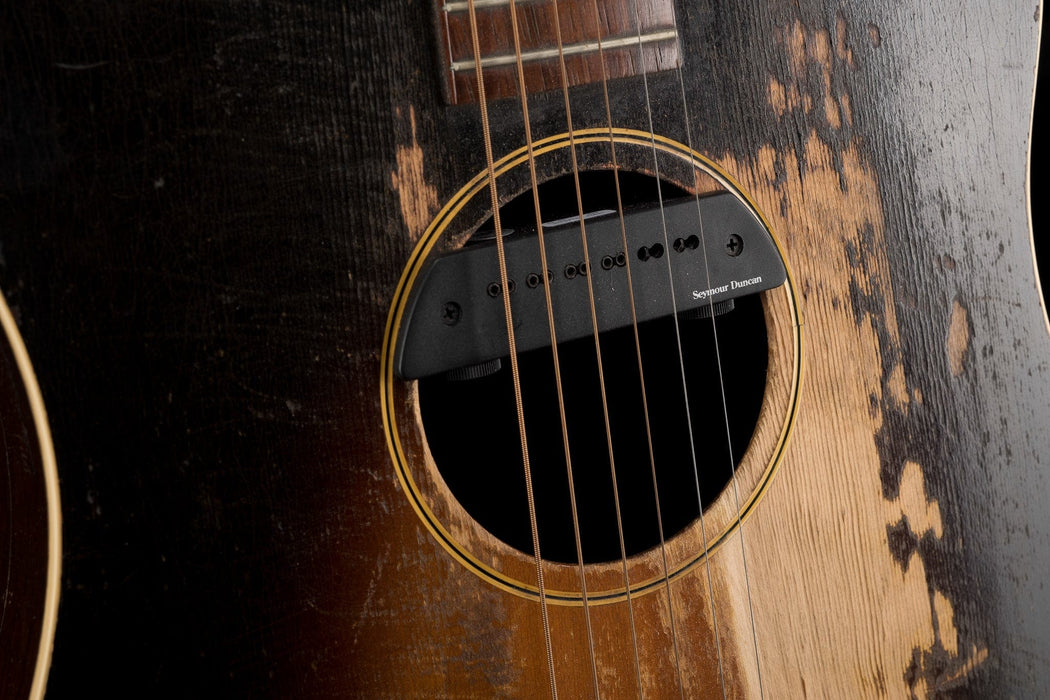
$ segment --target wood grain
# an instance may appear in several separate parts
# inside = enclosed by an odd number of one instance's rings
[[[48,696],[80,697],[86,684],[106,696],[383,697],[546,696],[547,672],[535,600],[494,587],[456,560],[423,523],[398,479],[383,408],[382,343],[401,275],[435,216],[484,166],[476,105],[448,105],[439,58],[444,40],[421,2],[226,4],[13,3],[0,10],[0,284],[17,318],[49,409],[63,493],[65,535],[62,596]],[[1043,466],[1050,451],[1050,342],[1034,276],[1025,197],[1026,157],[1039,16],[1035,6],[749,0],[730,4],[676,3],[682,69],[626,76],[609,83],[614,125],[639,131],[653,131],[702,153],[734,177],[773,225],[797,284],[804,342],[800,408],[776,477],[748,519],[703,567],[635,600],[640,662],[636,670],[623,601],[593,608],[595,662],[603,697],[655,697],[711,695],[758,696],[902,697],[932,695],[1037,697],[1050,691],[1046,579],[1050,573],[1050,489]],[[580,605],[552,605],[555,677],[563,698],[594,694]],[[411,385],[398,385],[398,431],[416,474],[428,470]],[[523,120],[515,99],[490,104],[497,158],[524,145]],[[562,95],[537,91],[528,102],[537,140],[567,131]],[[601,85],[580,83],[569,94],[576,129],[607,128]],[[670,157],[644,160],[641,149],[622,166],[689,186],[693,173]],[[495,558],[501,548],[447,504],[449,528]],[[582,148],[585,167],[608,168],[608,148]],[[769,303],[766,322],[777,336],[793,328]],[[587,572],[597,587],[614,579],[616,568],[598,564]],[[461,213],[475,227],[488,216],[481,205]],[[566,158],[553,158],[543,176],[566,174]],[[525,189],[519,178],[499,194],[506,201]],[[631,566],[654,569],[644,554]]]

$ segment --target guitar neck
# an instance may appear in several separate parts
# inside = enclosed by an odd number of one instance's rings
[[[519,93],[517,62],[521,62],[526,91],[530,93],[559,89],[563,85],[562,64],[570,87],[676,68],[680,65],[679,42],[673,4],[670,0],[650,0],[640,3],[621,0],[597,3],[592,0],[572,0],[556,4],[526,0],[514,4],[519,28],[516,46],[510,1],[478,2],[434,0],[442,42],[441,59],[449,101],[458,105],[477,100],[476,60],[480,56],[486,93],[489,98],[512,97]],[[474,40],[475,34],[479,40],[476,57]]]

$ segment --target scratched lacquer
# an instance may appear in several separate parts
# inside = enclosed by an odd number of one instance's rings
[[[1043,466],[1050,452],[1050,335],[1033,266],[1025,182],[1041,6],[1028,4],[647,0],[470,0],[255,3],[68,3],[58,10],[16,3],[0,12],[0,283],[40,385],[41,411],[2,412],[5,436],[52,434],[62,505],[62,586],[47,584],[57,573],[57,515],[45,517],[56,484],[11,480],[36,485],[34,508],[0,506],[9,543],[0,632],[0,697],[22,697],[42,685],[59,591],[47,696],[188,697],[1036,697],[1050,693],[1050,489]],[[505,344],[529,322],[525,299],[538,301],[542,328],[584,328],[580,339],[409,379],[400,366],[407,329],[429,313],[443,334],[472,328],[471,304],[493,304],[501,323],[481,334]],[[751,224],[744,238],[721,234],[722,219],[700,217],[694,230],[632,229],[676,203],[707,207],[727,196]],[[420,293],[434,262],[485,249],[504,262],[466,282],[470,299]],[[675,300],[660,320],[591,332],[605,321],[602,288],[641,309],[659,288]],[[769,286],[751,271],[716,280],[723,261],[750,254],[753,234],[769,248],[784,276]],[[642,273],[687,260],[709,277],[685,290]],[[550,259],[521,275],[504,249],[542,240]],[[567,319],[556,301],[571,289],[587,300],[580,318]],[[8,474],[46,474],[40,457]],[[438,331],[428,355],[445,353]]]

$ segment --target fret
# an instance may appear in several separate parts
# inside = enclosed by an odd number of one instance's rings
[[[560,0],[556,6],[549,0],[516,0],[525,88],[530,93],[561,88],[562,77],[555,30],[556,22],[560,24],[563,44],[562,49],[569,86],[598,82],[604,77],[611,79],[672,69],[681,65],[672,0],[599,0],[597,15],[594,0]],[[494,99],[518,95],[517,68],[509,0],[474,0],[487,98]],[[458,104],[475,101],[477,88],[468,3],[464,0],[435,0],[442,31],[445,82],[449,101]]]
[[[475,0],[474,4],[475,10],[496,7],[510,7],[510,0]],[[445,2],[442,8],[445,12],[467,12],[469,9],[469,3],[465,0],[454,0],[449,2]],[[517,0],[515,4],[519,6],[532,2],[540,2],[544,0]]]
[[[600,43],[597,41],[567,45],[562,47],[561,55],[570,56],[634,46],[647,43],[677,40],[677,33],[674,29],[639,36],[631,36],[603,39]],[[522,52],[521,59],[523,63],[556,59],[559,57],[559,50],[554,48]],[[517,56],[510,54],[482,57],[482,68],[513,65],[517,64]],[[472,60],[455,61],[450,64],[451,71],[474,71],[476,63]]]

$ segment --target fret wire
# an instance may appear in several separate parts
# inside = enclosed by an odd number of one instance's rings
[[[675,29],[646,34],[602,40],[603,50],[637,46],[665,41],[677,40],[678,36]],[[559,58],[558,48],[524,52],[521,56],[522,62],[533,62]],[[482,58],[482,68],[516,65],[518,59],[515,55],[504,54]],[[598,42],[582,42],[565,46],[562,55],[577,55],[598,52]],[[453,73],[476,69],[474,60],[453,61],[450,66]]]
[[[442,10],[448,13],[463,12],[469,10],[467,0],[454,0],[454,1],[443,3]],[[510,0],[475,0],[474,5],[475,9],[481,9],[495,7],[510,7]],[[517,5],[526,4],[532,2],[538,2],[541,0],[516,0]]]

